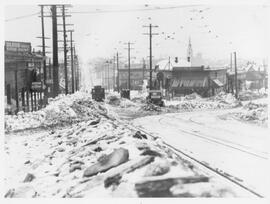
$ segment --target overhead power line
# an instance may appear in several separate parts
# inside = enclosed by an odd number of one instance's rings
[[[158,7],[142,9],[131,9],[115,10],[104,10],[88,11],[73,11],[69,13],[78,14],[88,14],[105,13],[112,13],[129,12],[144,11],[161,10],[165,10],[181,8],[196,7],[201,6],[203,5],[185,5],[181,6],[177,6],[163,7]]]
[[[90,14],[107,13],[112,13],[129,12],[145,11],[162,10],[167,10],[181,8],[196,7],[201,6],[203,5],[183,5],[181,6],[160,7],[149,8],[141,9],[132,9],[114,10],[106,10],[88,11],[73,11],[69,13],[76,14]],[[27,15],[19,16],[7,19],[4,21],[6,22],[23,19],[26,18],[41,14],[39,13],[41,12],[38,12],[30,14]]]
[[[6,19],[5,22],[14,21],[14,20],[18,20],[26,18],[33,16],[35,16],[41,13],[42,12],[35,12],[37,13],[27,14],[29,15],[20,16],[12,18]]]

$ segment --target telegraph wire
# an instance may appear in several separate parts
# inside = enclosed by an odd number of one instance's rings
[[[78,14],[89,14],[106,13],[110,13],[131,12],[144,11],[161,10],[165,10],[181,8],[196,7],[201,6],[203,5],[187,5],[183,6],[179,6],[163,7],[159,7],[143,9],[132,9],[116,10],[104,10],[88,11],[73,11],[69,13]]]
[[[90,14],[107,13],[113,13],[130,12],[145,11],[162,10],[167,10],[181,8],[196,7],[201,6],[203,5],[187,5],[183,6],[179,6],[163,7],[159,7],[143,9],[134,9],[116,10],[106,10],[88,11],[73,11],[69,13],[76,14]],[[21,19],[31,17],[40,14],[40,12],[30,14],[21,16],[10,18],[5,20],[5,22],[11,22],[9,21],[19,20]]]
[[[37,12],[35,13],[30,14],[22,16],[21,16],[10,18],[5,20],[5,22],[8,22],[16,20],[20,20],[21,19],[30,17],[35,16],[41,13],[42,12]]]

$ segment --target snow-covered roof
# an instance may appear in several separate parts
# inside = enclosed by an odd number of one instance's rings
[[[171,58],[170,63],[168,59],[159,61],[159,62],[155,65],[158,66],[158,70],[170,70],[171,72],[172,68],[177,67],[191,67],[191,63],[183,59],[179,59],[178,57],[178,61],[177,64],[173,58],[172,60]]]
[[[248,64],[245,68],[244,66],[244,70],[247,71],[259,71],[260,70],[261,71],[265,68],[261,65],[255,64]]]

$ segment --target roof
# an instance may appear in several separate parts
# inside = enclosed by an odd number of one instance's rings
[[[244,70],[248,72],[253,71],[257,71],[262,70],[265,68],[261,65],[259,65],[254,63],[252,64],[248,64],[245,68],[244,66]]]
[[[225,85],[218,79],[213,79],[212,81],[214,82],[214,86],[219,87],[221,87]]]
[[[158,62],[155,66],[156,67],[158,67],[158,70],[166,70],[170,71],[175,67],[191,67],[191,63],[186,61],[187,60],[182,59],[178,59],[178,60],[177,64],[172,58],[169,62],[169,59],[164,59],[166,60],[162,60]]]
[[[246,80],[250,81],[254,81],[262,79],[264,77],[259,73],[261,72],[255,71],[250,71],[246,73]]]

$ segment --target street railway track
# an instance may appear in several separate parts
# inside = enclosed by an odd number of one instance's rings
[[[264,196],[238,181],[237,179],[233,179],[232,177],[225,173],[220,171],[219,170],[208,165],[199,160],[187,153],[177,148],[176,148],[162,140],[164,145],[173,152],[179,157],[186,160],[192,162],[190,163],[194,163],[195,162],[199,168],[205,170],[203,171],[209,172],[210,175],[213,174],[234,185],[242,189],[254,197],[264,198]],[[142,132],[146,135],[153,139],[160,138],[160,137],[154,135],[148,132],[142,128],[140,127],[129,124],[123,121],[117,121],[129,128],[135,130],[133,131],[138,131]]]
[[[265,156],[256,152],[257,153],[248,150],[249,148],[249,147],[233,142],[232,142],[228,140],[221,139],[213,136],[207,136],[203,134],[193,133],[195,132],[185,130],[178,127],[177,126],[177,130],[181,131],[182,132],[193,136],[198,137],[205,140],[221,145],[231,148],[237,151],[240,151],[245,153],[256,157],[261,159],[268,160],[267,156]],[[167,122],[167,121],[165,122],[161,121],[165,119],[161,118],[159,120],[160,125],[161,124],[166,124],[172,125]],[[180,120],[182,119],[178,118],[172,117],[175,119]],[[238,147],[235,146],[240,146]]]

